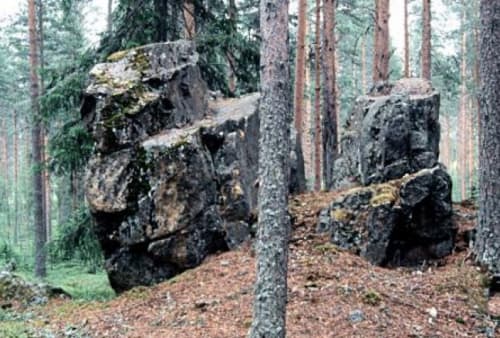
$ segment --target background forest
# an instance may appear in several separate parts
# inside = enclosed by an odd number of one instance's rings
[[[102,262],[99,246],[94,237],[83,194],[82,179],[86,162],[93,148],[92,141],[80,120],[80,96],[90,68],[114,52],[153,42],[178,39],[186,36],[195,40],[200,54],[202,72],[210,88],[227,96],[237,96],[259,90],[259,21],[257,0],[191,0],[179,1],[145,0],[102,0],[101,7],[108,9],[101,20],[107,25],[97,40],[94,30],[85,25],[86,16],[93,16],[93,2],[84,0],[37,0],[36,4],[37,28],[37,63],[39,71],[39,115],[32,115],[33,89],[30,85],[30,41],[28,37],[28,9],[25,2],[20,5],[18,12],[2,21],[0,39],[0,177],[0,264],[14,261],[21,270],[32,271],[34,264],[34,224],[39,221],[32,212],[34,206],[32,174],[38,173],[42,176],[43,213],[49,273],[65,262],[86,266],[89,271],[100,271]],[[453,197],[457,201],[475,198],[477,193],[477,147],[478,29],[479,1],[440,0],[432,3],[432,83],[441,93],[441,160],[447,167],[453,179]],[[357,96],[366,93],[372,85],[372,62],[375,49],[373,36],[374,0],[339,0],[336,5],[335,56],[337,82],[336,95],[339,131]],[[320,1],[302,1],[300,8],[293,0],[290,26],[291,68],[294,75],[299,19],[305,23],[305,74],[303,91],[304,121],[303,132],[306,169],[309,187],[318,187],[318,164],[313,145],[319,137],[315,122],[322,110],[322,101],[318,96],[322,56],[321,14]],[[421,76],[422,1],[408,0],[409,33],[408,66],[406,70],[400,36],[405,27],[399,27],[390,35],[399,36],[390,49],[390,79],[398,79],[405,75]],[[33,159],[34,147],[39,147],[41,163]],[[41,126],[40,133],[33,133],[33,126]]]

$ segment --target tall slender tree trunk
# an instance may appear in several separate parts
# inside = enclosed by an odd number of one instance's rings
[[[469,135],[467,141],[468,139],[468,151],[467,156],[468,166],[467,164],[468,170],[468,185],[471,192],[474,186],[474,178],[476,169],[475,158],[476,151],[475,142],[474,143],[476,132],[474,126],[475,126],[474,121],[474,100],[472,95],[468,95],[468,112],[469,110],[468,118],[469,116],[468,125],[468,131]]]
[[[458,141],[459,153],[459,169],[461,200],[467,200],[466,178],[467,170],[466,171],[467,160],[466,162],[467,154],[467,150],[466,148],[468,144],[467,139],[469,136],[466,131],[467,125],[467,109],[466,105],[467,99],[467,88],[466,84],[467,68],[467,54],[466,56],[467,37],[465,29],[465,22],[466,18],[465,9],[465,5],[464,7],[462,15],[462,28],[461,51],[461,76],[460,97],[459,120],[459,126],[458,135],[460,136]],[[464,5],[463,0],[461,5]]]
[[[286,333],[287,268],[289,231],[288,204],[289,158],[290,143],[289,138],[289,129],[292,118],[290,110],[290,97],[288,59],[288,0],[260,0],[260,20],[262,41],[261,48],[261,69],[260,74],[261,82],[259,164],[259,216],[257,250],[257,279],[255,285],[253,320],[250,334],[250,338],[284,338]]]
[[[1,120],[1,166],[5,183],[5,185],[6,189],[9,183],[9,175],[8,168],[9,170],[8,159],[8,130],[7,121],[5,118]]]
[[[306,47],[305,40],[306,42],[307,14],[307,0],[299,0],[298,7],[298,22],[297,43],[296,54],[295,77],[294,97],[295,123],[295,128],[297,132],[297,138],[302,145],[304,116],[304,108],[305,80],[306,52]]]
[[[337,110],[336,106],[337,100],[336,87],[335,36],[335,18],[336,0],[323,0],[323,17],[324,21],[323,30],[323,47],[322,51],[323,61],[323,72],[324,76],[323,87],[323,114],[322,119],[323,163],[323,178],[325,187],[329,189],[333,182],[333,165],[338,153],[337,130]]]
[[[314,140],[315,176],[315,190],[318,191],[321,189],[321,184],[322,178],[321,171],[322,167],[321,163],[322,155],[322,144],[321,121],[321,83],[320,60],[321,50],[320,46],[321,34],[321,0],[316,0],[315,36],[315,86],[314,121]]]
[[[14,188],[14,224],[13,226],[14,230],[14,234],[13,238],[14,240],[14,244],[17,245],[19,241],[19,232],[18,211],[19,213],[18,206],[18,175],[19,169],[18,146],[18,121],[17,112],[18,111],[14,110],[13,115],[13,128],[14,132],[13,137],[13,144],[14,166],[13,170],[14,178],[13,186]]]
[[[35,168],[33,175],[33,194],[34,216],[35,240],[35,276],[43,278],[46,274],[46,255],[45,251],[46,235],[43,207],[43,174],[41,169],[42,163],[42,146],[40,141],[41,127],[39,100],[38,57],[37,44],[37,33],[35,0],[28,0],[28,16],[29,38],[29,46],[31,94],[31,104],[33,117],[32,126],[32,161]]]
[[[429,80],[431,79],[431,0],[423,0],[423,19],[422,42],[422,50],[421,48],[422,56],[422,77]]]
[[[2,144],[1,153],[1,169],[3,173],[3,178],[4,188],[2,194],[4,197],[4,210],[6,218],[6,223],[8,231],[8,238],[9,242],[12,237],[14,231],[11,228],[11,222],[10,197],[10,189],[9,160],[9,138],[7,118],[3,118],[1,124],[1,146]]]
[[[409,37],[408,10],[408,0],[404,0],[404,77],[409,78],[410,76],[410,71],[409,52]]]
[[[381,81],[387,81],[389,77],[389,60],[390,56],[389,45],[389,10],[390,0],[375,0],[376,8],[375,18],[374,49],[373,76],[373,83]]]
[[[184,26],[185,38],[188,39],[194,39],[195,37],[196,32],[195,9],[194,0],[184,0],[183,11],[184,22],[185,28]]]
[[[107,30],[108,34],[112,35],[112,31],[113,23],[112,14],[113,0],[108,0],[107,7]]]
[[[312,99],[311,90],[313,81],[311,69],[312,63],[310,58],[311,54],[310,52],[306,58],[305,77],[305,91],[306,93],[304,97],[304,119],[303,142],[304,164],[305,176],[310,178],[314,176],[313,161],[313,153],[314,145],[313,134],[314,116],[312,108]],[[310,23],[308,21],[307,32],[311,31]],[[311,183],[307,188],[313,190],[313,183]],[[305,45],[309,45],[309,41],[307,41]]]
[[[366,35],[363,35],[361,42],[361,85],[362,89],[361,94],[363,95],[366,93],[367,89],[367,80],[366,59]]]
[[[226,57],[228,66],[227,69],[227,76],[229,95],[233,98],[236,94],[237,79],[236,74],[236,65],[235,58],[231,50],[227,50],[226,53]],[[228,11],[229,18],[231,26],[231,30],[234,35],[237,31],[237,9],[236,5],[235,0],[229,0]]]
[[[497,87],[500,82],[500,47],[500,32],[498,28],[500,24],[500,0],[481,0],[480,7],[481,24],[480,37],[480,62],[481,94],[480,114],[481,122],[479,162],[479,211],[476,240],[474,248],[478,261],[488,267],[493,274],[500,275],[500,226],[500,133],[500,92]]]
[[[51,193],[50,174],[47,168],[47,164],[49,163],[49,155],[47,150],[48,148],[48,141],[49,139],[47,134],[45,133],[43,140],[44,148],[44,161],[45,165],[44,178],[44,182],[45,204],[44,202],[45,210],[44,208],[45,214],[45,222],[47,234],[47,241],[51,241],[50,240],[52,236],[51,205],[52,205],[51,200]]]
[[[450,168],[450,162],[451,164],[450,157],[450,117],[448,113],[441,115],[442,119],[441,143],[441,150],[440,152],[441,156],[441,160],[448,169]]]
[[[50,178],[49,177],[49,172],[47,168],[47,150],[46,145],[47,133],[45,123],[41,119],[40,128],[40,140],[39,140],[41,156],[42,184],[43,205],[44,225],[46,232],[46,242],[48,238],[50,217],[49,213],[50,203],[49,199],[50,195],[48,194]],[[44,8],[42,0],[37,0],[38,45],[39,67],[41,71],[39,78],[40,83],[39,88],[39,94],[42,98],[45,94],[45,84],[43,76],[45,67],[44,50]]]

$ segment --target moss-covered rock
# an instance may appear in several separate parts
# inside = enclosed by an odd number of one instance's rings
[[[32,305],[43,304],[47,302],[49,298],[57,295],[61,295],[69,296],[61,289],[52,287],[46,284],[31,283],[19,276],[7,271],[0,271],[0,303],[5,304],[14,301],[21,303],[23,305]]]
[[[317,231],[331,233],[332,243],[361,255],[374,264],[383,265],[407,265],[416,264],[424,260],[440,258],[450,253],[453,247],[453,242],[456,230],[451,222],[451,178],[440,166],[430,169],[425,169],[411,175],[384,183],[354,188],[346,191],[321,212]]]
[[[83,118],[97,142],[97,149],[104,153],[110,153],[126,147],[140,139],[145,139],[165,129],[184,126],[202,118],[207,112],[207,89],[197,65],[198,55],[192,42],[182,40],[173,42],[153,44],[115,53],[109,56],[107,62],[96,65],[90,72],[90,81],[85,91],[81,112]]]

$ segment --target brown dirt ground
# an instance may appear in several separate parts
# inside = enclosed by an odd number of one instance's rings
[[[325,236],[314,235],[317,213],[334,197],[335,193],[311,193],[292,198],[290,207],[294,222],[294,230],[290,245],[289,272],[288,278],[287,337],[486,337],[486,327],[493,336],[494,323],[487,313],[487,301],[484,290],[485,277],[473,264],[463,236],[458,236],[462,243],[457,243],[457,252],[444,260],[413,269],[407,268],[388,269],[370,265],[361,258],[341,250],[330,244]],[[62,334],[73,327],[75,332],[93,337],[187,337],[245,337],[251,322],[255,259],[251,244],[245,244],[238,250],[211,256],[201,266],[153,287],[138,287],[108,302],[79,304],[68,300],[54,300],[40,311],[38,319],[34,324]],[[461,233],[473,227],[473,210],[470,205],[456,205],[456,218]],[[349,320],[350,312],[361,310],[364,319],[356,323]]]

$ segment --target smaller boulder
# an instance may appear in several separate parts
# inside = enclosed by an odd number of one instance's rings
[[[9,302],[18,302],[24,305],[38,305],[47,303],[48,299],[55,296],[62,295],[69,297],[69,294],[60,288],[53,287],[46,284],[40,284],[28,282],[19,276],[7,271],[0,271],[0,302],[3,304],[12,304]]]
[[[362,256],[372,263],[378,265],[414,265],[426,260],[444,257],[452,251],[456,230],[452,222],[451,181],[449,175],[438,165],[431,169],[424,169],[412,175],[406,175],[402,178],[384,183],[349,190],[331,203],[329,207],[321,211],[318,232],[331,232],[331,242]]]

